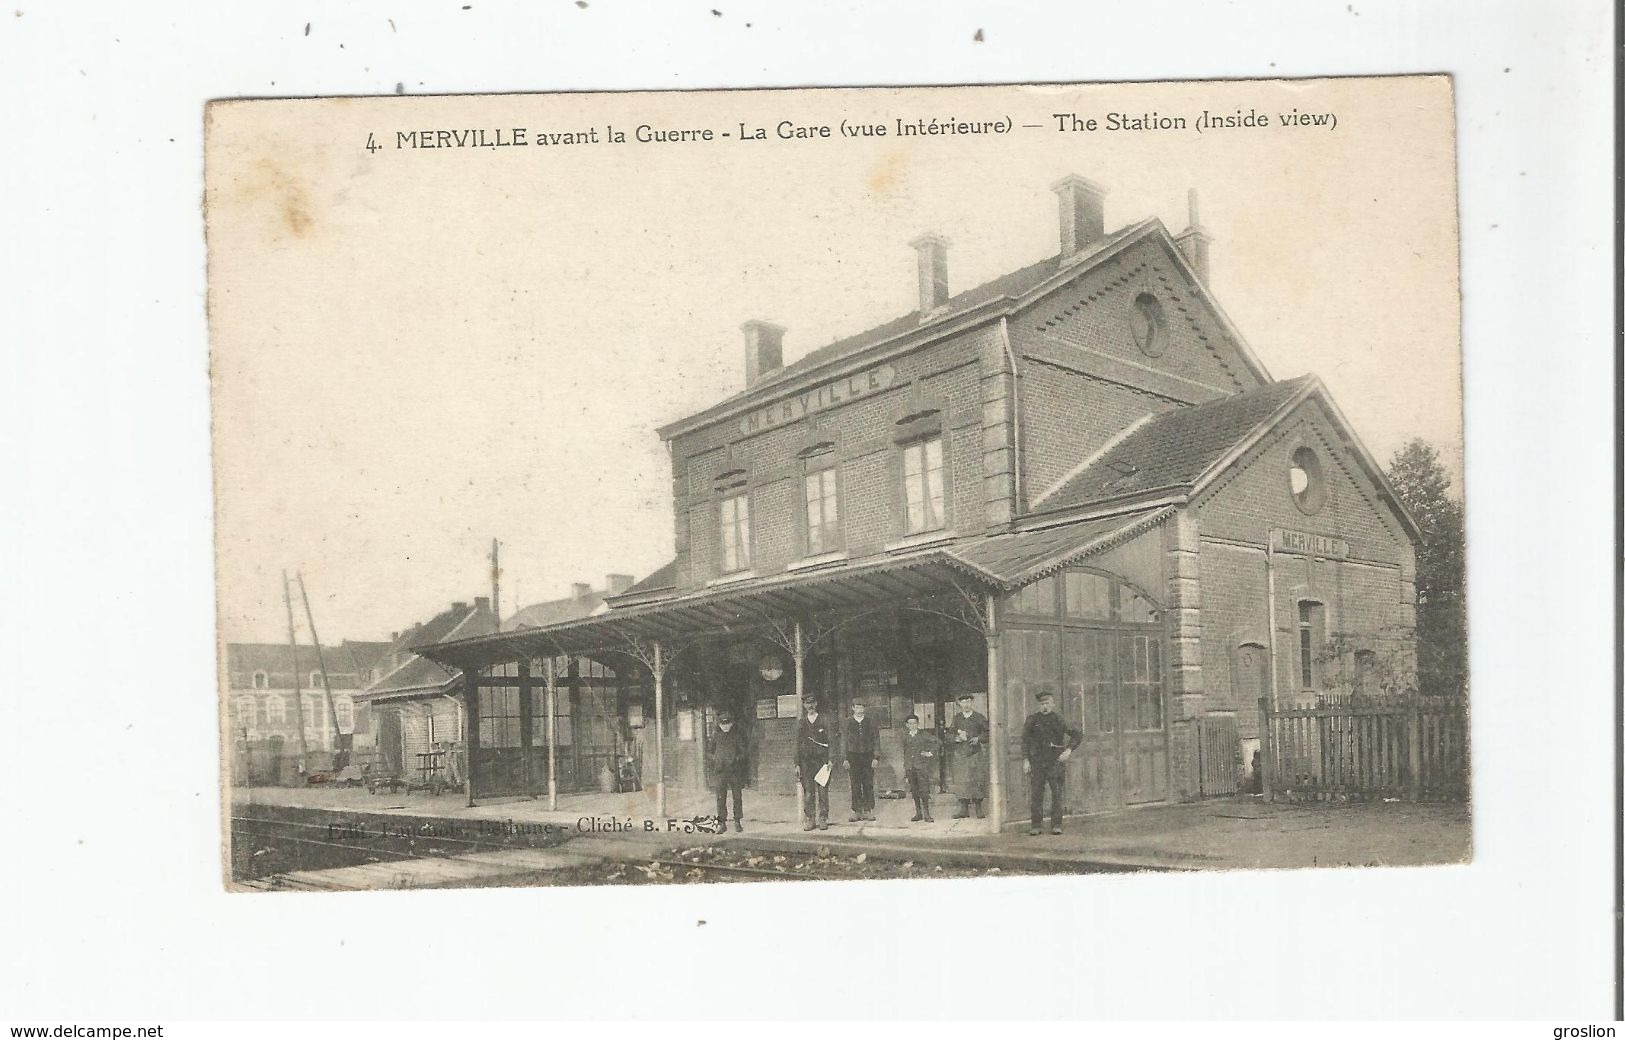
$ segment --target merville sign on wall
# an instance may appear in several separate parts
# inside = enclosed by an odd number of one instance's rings
[[[894,366],[885,364],[832,381],[763,408],[748,413],[739,420],[740,431],[747,435],[800,420],[810,414],[883,391],[892,385],[896,377]]]
[[[1348,558],[1350,550],[1349,544],[1343,540],[1291,530],[1278,528],[1271,531],[1272,546],[1275,550],[1324,559],[1343,560]]]

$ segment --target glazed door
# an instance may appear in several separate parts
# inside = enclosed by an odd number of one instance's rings
[[[1088,811],[1116,808],[1122,804],[1119,699],[1113,638],[1115,634],[1107,630],[1068,629],[1063,632],[1065,681],[1063,716],[1072,726],[1082,722],[1083,741],[1067,767],[1067,804]]]
[[[1153,632],[1114,632],[1117,652],[1118,730],[1122,756],[1121,794],[1123,805],[1166,800],[1168,796],[1168,762],[1160,635]]]

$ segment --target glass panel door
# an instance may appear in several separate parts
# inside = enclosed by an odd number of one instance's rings
[[[1117,633],[1119,673],[1119,697],[1123,763],[1122,797],[1125,805],[1164,800],[1168,797],[1168,768],[1160,636],[1153,633]]]
[[[1067,803],[1088,812],[1120,806],[1119,709],[1111,632],[1091,629],[1069,629],[1064,632],[1065,650],[1066,694],[1063,709],[1069,725],[1082,726],[1083,742],[1068,764]]]

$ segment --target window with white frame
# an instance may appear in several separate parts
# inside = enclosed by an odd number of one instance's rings
[[[905,528],[908,535],[942,529],[945,525],[945,511],[943,477],[942,439],[939,434],[908,443],[903,448],[903,469],[905,512]]]
[[[726,574],[746,570],[751,566],[750,510],[748,493],[742,490],[729,494],[720,501],[720,522],[722,571]]]
[[[839,510],[837,476],[833,453],[827,452],[807,459],[804,480],[804,496],[806,509],[807,555],[816,555],[837,550],[842,545]]]
[[[322,674],[319,670],[310,672],[308,685],[314,688],[323,686]]]
[[[335,705],[335,709],[340,727],[349,729],[353,724],[353,711],[351,702],[347,700],[338,700]]]
[[[274,695],[267,698],[266,705],[266,716],[268,724],[281,725],[286,722],[286,705],[283,697]]]
[[[252,683],[254,689],[263,689],[268,688],[268,675],[265,671],[262,670],[253,672]]]

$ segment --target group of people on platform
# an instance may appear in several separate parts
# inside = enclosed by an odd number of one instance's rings
[[[849,718],[837,722],[821,711],[815,697],[805,697],[796,735],[795,774],[801,793],[805,830],[829,829],[830,786],[843,763],[850,779],[851,822],[873,821],[876,798],[874,776],[880,755],[879,728],[861,700],[851,700]],[[910,822],[934,822],[931,801],[943,756],[947,757],[950,792],[959,804],[953,819],[984,818],[989,779],[989,750],[991,730],[986,716],[976,711],[972,695],[958,697],[958,712],[946,720],[942,734],[923,732],[918,715],[907,715],[902,743],[903,765],[915,810]],[[1052,833],[1061,834],[1062,800],[1066,762],[1081,741],[1081,732],[1066,726],[1055,712],[1053,692],[1038,694],[1038,711],[1028,717],[1023,733],[1023,771],[1029,778],[1032,794],[1032,835],[1040,834],[1044,790],[1052,791]],[[742,831],[743,788],[751,772],[748,738],[729,710],[720,711],[712,753],[719,824],[726,829],[730,796],[735,831]],[[844,763],[838,760],[836,747],[843,749]]]

